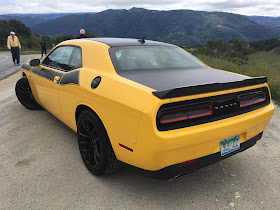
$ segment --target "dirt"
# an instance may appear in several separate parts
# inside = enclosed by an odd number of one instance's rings
[[[263,138],[253,147],[232,157],[172,181],[158,181],[141,175],[129,168],[124,168],[112,175],[103,177],[95,177],[88,172],[83,164],[79,152],[75,133],[46,111],[31,111],[26,109],[17,101],[14,89],[16,81],[20,78],[20,74],[16,73],[8,78],[0,81],[0,186],[0,209],[90,209],[94,208],[103,209],[244,209],[279,209],[280,203],[280,124],[279,108],[277,105],[273,118],[265,132]]]

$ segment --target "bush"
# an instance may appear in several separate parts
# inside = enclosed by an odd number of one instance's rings
[[[251,52],[251,50],[245,46],[244,46],[243,42],[239,40],[236,38],[231,38],[227,44],[224,43],[223,39],[209,40],[207,42],[207,46],[198,48],[191,53],[198,55],[199,55],[203,54],[211,57],[227,59],[227,60],[232,61],[238,64],[239,65],[245,65]]]
[[[228,62],[229,61],[238,65],[247,65],[248,63],[248,62],[242,59],[238,58],[234,57],[236,58],[228,58]]]

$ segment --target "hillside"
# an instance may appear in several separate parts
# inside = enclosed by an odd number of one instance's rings
[[[274,17],[258,16],[250,16],[251,19],[261,24],[265,25],[270,26],[279,30],[280,33],[280,17]]]
[[[40,36],[34,33],[24,24],[19,21],[15,20],[10,20],[8,21],[4,20],[0,20],[0,50],[7,50],[7,37],[9,36],[10,32],[11,31],[12,31],[16,32],[17,36],[18,36],[22,46],[22,50],[31,49],[39,49],[40,47],[40,43],[41,39]]]
[[[251,41],[276,37],[280,37],[280,33],[276,30],[259,24],[245,16],[228,13],[218,12],[209,12],[186,10],[160,11],[135,8],[128,10],[108,10],[93,14],[72,15],[66,16],[40,24],[31,26],[32,30],[37,33],[56,36],[68,34],[77,35],[81,27],[93,33],[98,37],[127,37],[138,38],[143,36],[148,39],[164,41],[180,45],[196,45],[205,44],[207,40],[211,39],[222,38],[227,41],[231,38],[235,37],[243,41]]]
[[[49,19],[39,17],[25,16],[9,15],[0,15],[0,20],[9,20],[14,19],[19,21],[23,23],[27,26],[31,26],[37,24],[43,23],[49,20]]]

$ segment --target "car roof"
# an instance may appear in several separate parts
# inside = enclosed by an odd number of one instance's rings
[[[111,47],[129,46],[170,46],[168,47],[173,46],[174,48],[174,45],[161,42],[153,41],[149,40],[145,40],[145,42],[144,43],[140,42],[142,41],[142,39],[138,40],[139,39],[125,38],[89,38],[86,40],[90,40],[100,42],[106,44]]]

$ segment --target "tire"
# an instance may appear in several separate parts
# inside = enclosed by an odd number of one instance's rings
[[[121,166],[120,161],[117,160],[113,150],[108,136],[103,124],[96,114],[89,110],[84,110],[80,115],[78,119],[77,125],[78,143],[81,156],[85,165],[89,171],[93,174],[97,176],[101,176],[105,174],[115,172]]]
[[[17,81],[15,89],[16,95],[19,101],[22,105],[28,109],[33,110],[41,110],[43,109],[36,101],[34,97],[28,81],[27,76],[23,77]]]

